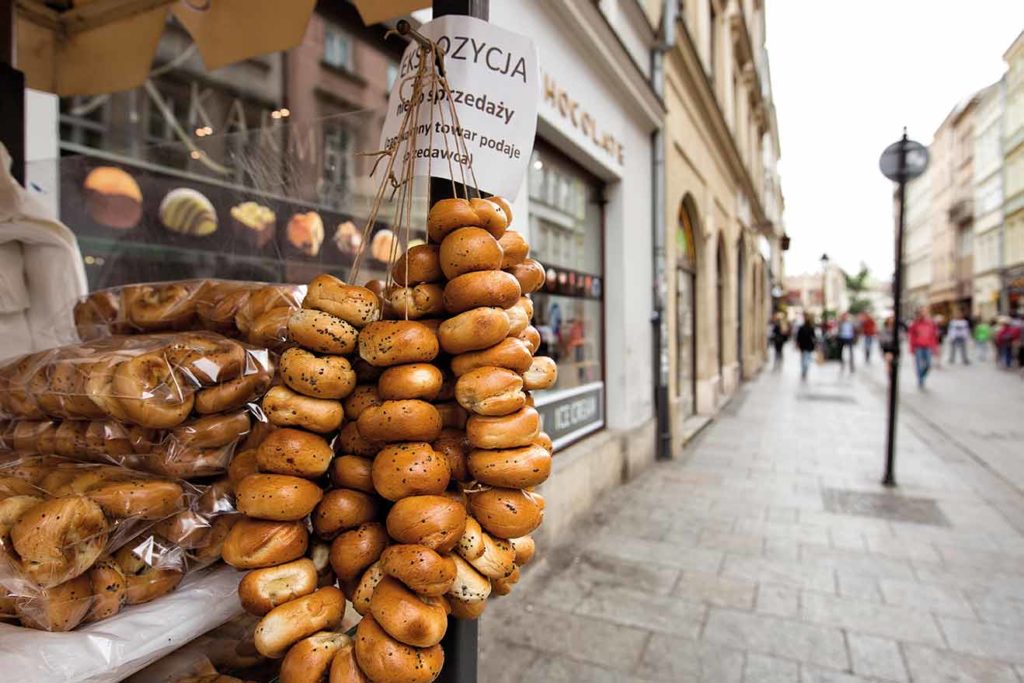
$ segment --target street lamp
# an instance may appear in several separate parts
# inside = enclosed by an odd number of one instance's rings
[[[822,266],[822,312],[821,319],[822,329],[825,329],[827,306],[827,278],[830,261],[827,253],[823,253],[820,259]]]

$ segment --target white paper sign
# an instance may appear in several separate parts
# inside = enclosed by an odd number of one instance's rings
[[[531,39],[475,18],[460,16],[445,16],[423,25],[418,31],[444,48],[445,64],[452,101],[448,102],[442,89],[425,89],[418,113],[414,175],[447,178],[477,186],[481,191],[511,198],[515,196],[523,179],[534,143],[540,87],[537,51]],[[398,75],[389,98],[388,110],[381,137],[381,149],[385,148],[396,139],[412,96],[412,79],[418,66],[419,44],[413,41],[404,53]],[[409,159],[408,135],[399,143],[394,172],[399,177],[399,164]],[[458,116],[459,128],[452,126],[451,103]]]

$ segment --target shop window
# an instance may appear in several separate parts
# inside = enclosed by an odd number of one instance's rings
[[[323,62],[332,67],[348,71],[354,71],[353,56],[353,46],[351,37],[335,27],[326,27],[324,33]]]
[[[695,330],[696,308],[696,248],[694,238],[693,218],[685,203],[680,205],[676,237],[676,338],[677,342],[676,393],[681,402],[684,416],[694,414],[696,407],[696,339]]]

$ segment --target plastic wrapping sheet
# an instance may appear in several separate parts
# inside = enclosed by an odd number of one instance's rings
[[[278,284],[210,279],[197,279],[127,285],[96,291],[78,301],[74,310],[75,325],[81,339],[88,341],[116,335],[188,330],[209,330],[256,345],[279,350],[287,344],[286,322],[290,311],[300,307],[306,291],[306,285]]]
[[[232,411],[248,405],[266,390],[273,378],[273,366],[268,349],[254,347],[212,332],[186,332],[133,336],[117,336],[32,354],[14,360],[0,367],[0,416],[21,420],[61,419],[70,420],[113,420],[149,429],[174,429],[192,417]]]
[[[119,681],[203,634],[242,613],[236,595],[238,584],[243,574],[229,567],[220,566],[188,576],[178,590],[150,603],[134,606],[109,619],[66,633],[50,633],[0,624],[0,658],[7,672],[17,672],[18,683],[52,683],[56,681],[102,683]]]

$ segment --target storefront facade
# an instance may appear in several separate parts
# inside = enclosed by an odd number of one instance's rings
[[[550,481],[542,487],[549,512],[541,532],[555,537],[607,490],[621,483],[654,459],[655,424],[650,313],[652,309],[652,194],[651,135],[661,124],[663,112],[644,70],[654,38],[654,28],[637,3],[619,2],[619,12],[607,13],[590,2],[551,3],[532,0],[492,4],[490,22],[530,36],[538,47],[542,77],[537,138],[527,179],[513,205],[518,229],[524,231],[548,274],[548,285],[534,296],[536,321],[549,354],[559,360],[559,380],[557,386],[536,396],[546,429],[560,448]],[[608,18],[611,13],[621,22],[613,25]]]

